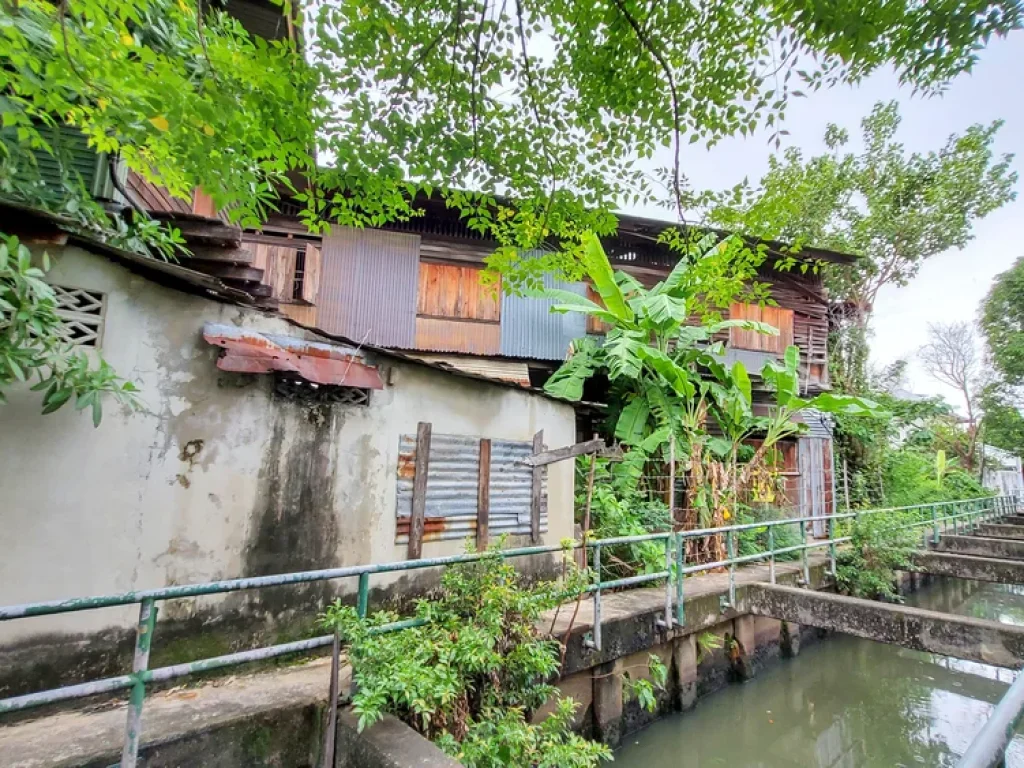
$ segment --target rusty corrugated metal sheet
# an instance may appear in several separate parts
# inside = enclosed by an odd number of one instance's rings
[[[204,339],[208,342],[226,350],[217,362],[217,367],[223,370],[248,373],[268,373],[274,371],[294,372],[308,381],[320,384],[341,385],[381,390],[384,385],[377,369],[368,364],[359,350],[339,345],[308,341],[298,338],[262,333],[225,324],[205,323],[203,331]]]
[[[479,463],[479,437],[433,434],[431,444],[425,510],[424,540],[455,540],[474,536],[476,529],[477,496]],[[516,463],[533,454],[532,443],[492,439],[490,474],[490,505],[489,530],[491,537],[503,534],[529,535],[532,477],[531,468]],[[416,434],[400,436],[397,476],[397,543],[408,543],[412,493],[415,470]],[[547,532],[547,474],[545,470],[541,512],[541,532]]]
[[[317,311],[317,326],[328,333],[341,335],[353,340],[378,346],[408,349],[414,347],[416,331],[416,313],[419,263],[419,236],[378,230],[336,227],[323,239],[321,275]]]
[[[516,383],[526,387],[530,386],[530,377],[528,367],[525,363],[491,358],[438,354],[417,354],[413,356],[423,361],[496,380]]]
[[[565,359],[571,342],[586,335],[586,316],[579,313],[553,313],[549,309],[560,302],[550,299],[515,296],[507,294],[502,296],[500,352],[501,356],[560,361]],[[550,275],[544,275],[544,287],[566,290],[586,297],[586,286],[582,283],[567,283],[557,280]]]
[[[433,318],[417,317],[415,321],[415,345],[409,345],[417,350],[447,352],[459,352],[477,355],[498,355],[502,330],[498,323],[491,323]]]

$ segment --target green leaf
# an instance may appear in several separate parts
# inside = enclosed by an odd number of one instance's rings
[[[636,397],[622,410],[616,424],[615,431],[615,437],[628,445],[635,445],[640,442],[647,423],[649,412],[649,407],[646,401],[641,397]]]
[[[664,353],[659,350],[644,346],[637,351],[639,357],[652,367],[657,373],[661,375],[674,391],[685,398],[692,398],[696,391],[689,372],[679,366]]]
[[[612,268],[599,239],[594,233],[588,232],[583,237],[583,260],[586,271],[592,282],[595,289],[601,297],[608,311],[620,321],[631,323],[634,318],[633,313],[627,304],[615,279]]]
[[[742,362],[736,361],[733,365],[731,370],[732,380],[748,405],[752,405],[752,385],[746,368]]]

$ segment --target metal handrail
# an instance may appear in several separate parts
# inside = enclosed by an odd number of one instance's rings
[[[952,520],[955,532],[964,517],[972,530],[979,521],[1006,514],[1017,507],[1014,497],[987,497],[964,500],[793,518],[675,532],[667,532],[573,542],[568,546],[546,545],[388,563],[371,564],[176,586],[114,594],[0,607],[0,621],[136,604],[140,606],[136,634],[132,673],[0,700],[0,715],[53,703],[129,689],[131,693],[121,767],[135,768],[141,736],[141,717],[147,684],[226,667],[324,647],[333,643],[330,635],[270,646],[149,670],[149,654],[156,626],[157,602],[268,587],[356,577],[358,581],[357,610],[361,617],[368,613],[369,575],[433,568],[497,557],[508,559],[582,549],[591,551],[595,582],[587,588],[594,602],[593,631],[586,641],[590,647],[601,650],[601,592],[665,580],[665,614],[658,624],[666,628],[684,623],[684,575],[725,567],[729,569],[728,605],[735,605],[735,577],[737,565],[768,560],[770,580],[774,583],[777,556],[801,551],[804,583],[810,582],[808,551],[828,546],[830,553],[830,572],[835,575],[837,546],[850,541],[850,536],[836,536],[835,523],[880,513],[930,511],[930,516],[898,528],[929,526],[935,542]],[[665,570],[605,581],[601,577],[601,551],[611,546],[661,541],[665,548]],[[686,541],[692,538],[725,536],[728,557],[718,561],[687,566],[685,560]],[[737,535],[749,530],[768,530],[768,550],[741,556],[736,555]],[[798,525],[803,543],[776,549],[773,536],[779,526]],[[421,619],[404,619],[372,628],[373,634],[402,630],[426,623]],[[807,523],[827,521],[828,538],[807,542]],[[939,511],[962,509],[966,511],[940,515]]]
[[[1013,737],[1017,726],[1024,717],[1024,674],[1018,674],[1016,679],[993,710],[987,722],[972,742],[957,765],[957,768],[998,768],[1005,765],[1005,753]]]

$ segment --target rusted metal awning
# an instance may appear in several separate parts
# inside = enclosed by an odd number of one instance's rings
[[[371,389],[384,389],[384,384],[376,367],[369,365],[360,350],[345,345],[314,342],[294,337],[269,334],[225,324],[205,323],[203,334],[206,341],[225,350],[217,362],[218,369],[246,373],[292,372],[310,382],[328,385],[339,385]]]

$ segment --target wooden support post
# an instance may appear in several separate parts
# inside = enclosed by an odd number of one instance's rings
[[[487,438],[482,438],[479,443],[478,495],[477,504],[477,516],[476,539],[477,551],[483,551],[487,548],[489,540],[489,492],[491,449],[491,440]]]
[[[531,539],[534,544],[540,543],[541,518],[541,510],[543,471],[543,466],[534,466],[532,470],[531,509]],[[533,437],[533,454],[540,454],[543,450],[543,430],[539,430]]]
[[[408,547],[408,559],[417,559],[421,557],[425,520],[425,507],[427,488],[427,478],[429,466],[429,456],[431,440],[431,424],[426,422],[419,422],[417,431],[416,453],[409,540]]]

